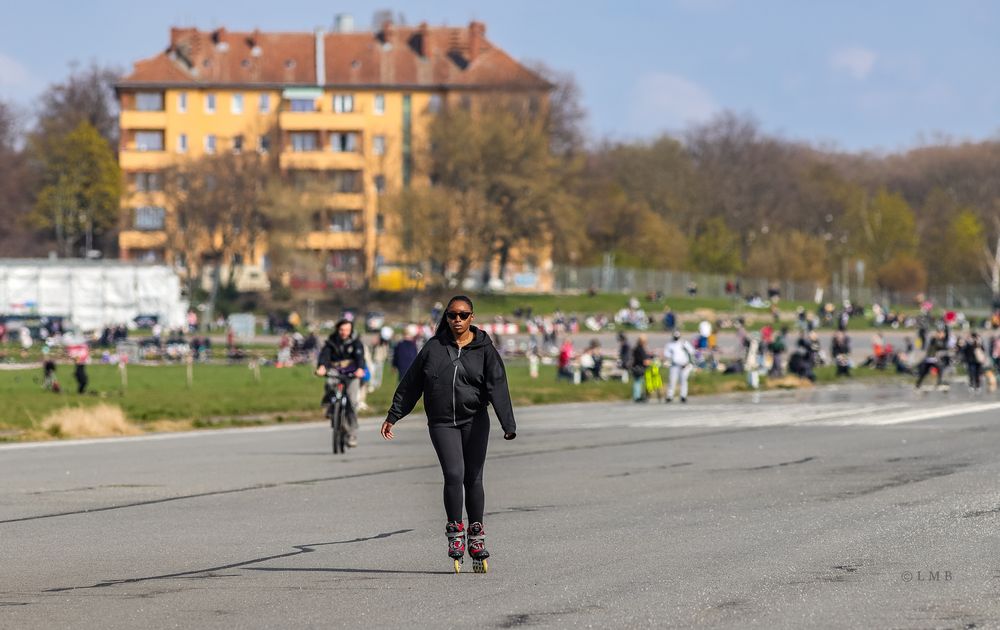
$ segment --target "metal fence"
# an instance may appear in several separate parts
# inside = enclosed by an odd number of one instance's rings
[[[856,303],[908,306],[915,305],[917,296],[900,294],[858,284],[796,282],[655,269],[642,269],[611,266],[587,267],[556,266],[554,270],[554,287],[557,292],[582,292],[592,290],[608,293],[631,293],[642,294],[660,292],[667,296],[686,296],[693,287],[699,297],[722,298],[733,297],[733,293],[727,291],[727,285],[731,288],[739,287],[738,295],[746,296],[757,294],[766,300],[769,289],[778,289],[782,300],[841,303],[848,299]],[[993,307],[994,299],[988,286],[984,284],[953,285],[933,288],[923,296],[939,307],[986,311]]]

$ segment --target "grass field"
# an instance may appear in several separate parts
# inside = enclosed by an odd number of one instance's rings
[[[322,380],[312,376],[310,367],[262,370],[260,383],[255,381],[251,372],[246,366],[195,365],[193,386],[188,389],[185,366],[129,366],[128,371],[128,389],[122,390],[118,369],[114,366],[94,365],[89,368],[91,394],[76,395],[70,366],[61,366],[59,376],[65,392],[56,394],[42,390],[39,370],[0,371],[0,398],[5,402],[0,417],[0,439],[9,440],[46,437],[46,432],[59,436],[45,421],[55,413],[67,408],[91,408],[102,403],[120,408],[129,422],[150,430],[161,430],[167,426],[174,429],[231,426],[321,418]],[[511,391],[516,406],[575,401],[626,400],[630,394],[630,385],[616,381],[576,384],[556,380],[553,367],[543,367],[539,379],[530,379],[525,361],[511,361],[507,367]],[[691,396],[746,390],[743,376],[698,373],[692,377]],[[368,394],[369,415],[383,415],[391,401],[395,383],[395,374],[388,374],[383,387]],[[820,368],[819,381],[832,380],[832,368]],[[771,387],[792,387],[798,384],[785,380]],[[858,371],[859,378],[873,373]]]

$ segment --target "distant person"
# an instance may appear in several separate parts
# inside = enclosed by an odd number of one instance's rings
[[[639,335],[636,344],[631,353],[630,372],[633,379],[633,401],[637,403],[646,402],[647,399],[645,389],[645,372],[650,363],[651,358],[646,348],[646,335]]]
[[[58,394],[61,390],[56,374],[57,364],[49,355],[49,349],[46,345],[43,349],[43,388]]]
[[[980,392],[984,368],[988,367],[989,360],[981,338],[978,332],[973,332],[965,341],[961,349],[963,358],[966,365],[970,391],[976,393]]]
[[[945,357],[948,351],[947,346],[947,333],[943,328],[938,330],[930,338],[927,342],[925,356],[918,368],[916,387],[920,388],[926,376],[933,370],[937,369],[937,386],[940,387],[943,381],[943,373],[946,366]]]
[[[693,368],[695,351],[690,342],[682,339],[680,331],[673,331],[671,340],[664,348],[664,358],[670,365],[666,399],[668,403],[672,402],[679,381],[681,402],[686,404],[688,395],[688,379]]]
[[[839,330],[835,333],[831,343],[831,355],[836,366],[836,376],[850,377],[850,340],[847,334],[843,330]]]
[[[396,371],[398,380],[400,382],[418,354],[418,348],[416,342],[416,337],[418,332],[417,325],[410,324],[405,327],[404,332],[403,339],[397,343],[393,351],[392,366]]]
[[[557,374],[558,378],[563,378],[573,380],[573,374],[571,364],[574,357],[574,349],[571,338],[568,335],[564,340],[559,352],[557,367]]]
[[[74,376],[77,383],[77,388],[78,394],[84,394],[89,383],[89,379],[86,367],[90,360],[89,346],[85,342],[68,348],[68,353],[73,360],[75,365],[75,369]]]

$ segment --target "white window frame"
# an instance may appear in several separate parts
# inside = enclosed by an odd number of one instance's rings
[[[187,153],[188,149],[187,134],[183,133],[179,133],[177,139],[176,152],[182,154]]]
[[[339,114],[342,113],[354,113],[354,95],[349,93],[342,93],[333,95],[333,100],[334,112]]]
[[[164,144],[164,134],[162,131],[150,130],[144,130],[140,131],[137,131],[135,137],[135,150],[142,152],[149,152],[162,151],[165,149]],[[146,145],[140,143],[140,136],[159,136],[159,148],[147,148],[154,145]]]
[[[385,93],[376,93],[374,96],[374,102],[373,111],[375,115],[385,115]]]
[[[135,107],[136,111],[157,112],[164,111],[165,107],[165,94],[162,92],[144,90],[142,91],[136,92],[135,101]],[[141,97],[152,98],[158,97],[158,107],[154,108],[139,108],[139,102]]]
[[[235,93],[231,95],[231,114],[243,114],[244,110],[244,95],[241,93]]]
[[[187,92],[179,92],[177,95],[177,113],[187,113]]]
[[[387,143],[385,135],[381,134],[373,135],[372,142],[372,147],[373,155],[377,156],[381,156],[385,155]]]
[[[259,113],[264,114],[270,113],[270,95],[266,93],[259,95],[258,104],[258,109]]]
[[[216,93],[206,93],[204,105],[206,114],[212,114],[216,113]]]
[[[215,134],[206,134],[204,141],[204,145],[205,153],[211,155],[217,153],[217,138]]]

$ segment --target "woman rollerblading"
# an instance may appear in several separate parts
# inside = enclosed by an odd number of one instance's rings
[[[490,337],[472,324],[474,320],[472,300],[464,296],[456,296],[449,301],[435,334],[422,348],[399,383],[381,432],[385,439],[392,440],[394,424],[410,413],[419,399],[423,397],[430,438],[441,465],[444,478],[444,501],[447,520],[448,553],[456,572],[460,572],[466,548],[466,533],[475,571],[485,573],[487,569],[483,521],[485,502],[483,477],[490,427],[487,405],[492,404],[507,440],[516,439],[516,426],[503,362]],[[463,500],[470,525],[467,532],[463,526]]]

